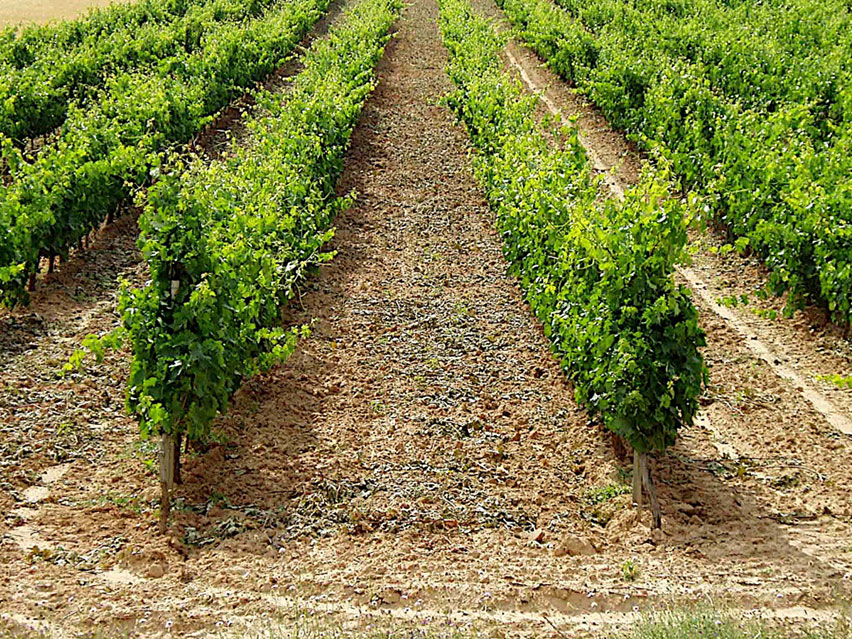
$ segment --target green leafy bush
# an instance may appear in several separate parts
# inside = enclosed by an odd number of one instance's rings
[[[503,72],[498,54],[504,44],[487,22],[474,15],[465,0],[441,0],[441,31],[450,55],[448,74],[458,87],[446,101],[465,123],[478,154],[475,168],[497,217],[507,259],[570,378],[575,382],[578,400],[601,415],[606,425],[639,451],[662,450],[674,442],[679,425],[692,422],[707,373],[699,349],[705,343],[688,291],[672,281],[675,264],[684,258],[690,207],[667,196],[670,184],[666,173],[647,174],[640,185],[627,193],[624,201],[599,199],[599,180],[592,177],[590,164],[574,128],[545,132],[537,124],[532,97],[525,97],[519,85]],[[561,147],[553,141],[561,136]]]
[[[10,180],[0,188],[0,282],[0,300],[10,306],[28,301],[27,275],[37,270],[40,258],[53,255],[65,257],[84,235],[99,227],[107,216],[138,187],[149,182],[160,170],[162,152],[193,137],[230,100],[275,69],[302,39],[327,6],[328,0],[291,0],[260,18],[242,23],[224,23],[209,32],[199,50],[164,61],[155,73],[138,71],[121,74],[111,79],[96,101],[85,109],[72,108],[56,143],[45,149],[32,164],[25,162],[6,139],[2,149],[10,169]]]
[[[343,24],[305,54],[305,67],[284,94],[260,93],[257,106],[262,114],[249,122],[250,138],[244,146],[234,146],[224,159],[207,164],[200,160],[174,169],[149,190],[148,204],[140,220],[140,248],[151,269],[151,284],[139,290],[123,290],[119,307],[134,354],[127,402],[140,421],[142,432],[204,438],[215,415],[224,410],[242,380],[289,356],[303,330],[282,328],[280,307],[294,296],[297,283],[314,267],[332,256],[321,249],[331,236],[329,226],[335,214],[349,202],[334,196],[334,189],[350,136],[366,98],[375,85],[373,69],[381,56],[389,29],[400,7],[398,0],[363,0],[345,13]]]

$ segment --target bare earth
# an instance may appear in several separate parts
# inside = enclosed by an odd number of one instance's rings
[[[134,221],[125,217],[43,287],[32,308],[0,317],[0,349],[6,362],[0,391],[0,623],[40,628],[58,637],[80,628],[117,627],[133,636],[206,636],[214,627],[237,635],[271,617],[287,620],[304,610],[330,613],[347,624],[365,626],[381,616],[435,627],[486,624],[511,635],[557,635],[628,622],[637,610],[710,598],[742,611],[758,609],[791,622],[830,616],[846,600],[852,571],[852,497],[848,488],[852,446],[794,387],[754,354],[725,321],[701,305],[712,379],[699,425],[685,429],[677,447],[653,462],[664,514],[664,532],[652,534],[647,513],[638,522],[623,491],[626,463],[618,457],[607,434],[583,413],[506,266],[489,209],[471,173],[466,133],[437,102],[449,89],[434,0],[416,0],[404,12],[378,71],[382,82],[366,106],[348,156],[340,191],[356,190],[357,202],[337,220],[336,259],[311,280],[292,310],[292,322],[316,321],[313,334],[286,364],[244,385],[229,416],[219,421],[220,442],[188,456],[169,537],[156,535],[156,480],[143,463],[154,451],[136,440],[134,423],[121,411],[128,356],[116,353],[86,374],[59,380],[54,373],[83,334],[111,328],[115,278],[145,279],[133,246]],[[622,139],[523,48],[511,45],[521,63],[567,114],[580,113],[585,137],[629,184],[638,160]],[[846,362],[838,337],[799,318],[764,338],[796,345],[798,359],[828,368]],[[759,281],[760,274],[743,268],[736,278],[742,288]],[[489,0],[477,0],[480,11],[498,16]],[[699,267],[713,274],[721,267],[708,258]],[[827,361],[820,344],[838,344]]]
[[[115,2],[121,2],[129,0],[0,0],[0,27],[23,23],[44,23],[57,20],[71,19],[83,14],[89,9],[95,7],[105,7]]]

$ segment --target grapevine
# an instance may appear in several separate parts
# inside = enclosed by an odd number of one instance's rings
[[[147,206],[141,218],[139,245],[151,269],[151,284],[141,289],[123,291],[119,307],[133,352],[127,404],[139,420],[143,436],[161,435],[161,482],[163,493],[161,528],[165,530],[169,509],[169,496],[179,462],[181,438],[205,439],[215,416],[224,411],[241,382],[289,356],[307,327],[282,328],[279,308],[295,295],[295,286],[315,267],[332,257],[323,247],[332,235],[329,223],[349,198],[334,198],[334,189],[350,136],[364,102],[376,83],[372,70],[382,54],[388,31],[400,7],[397,0],[363,0],[347,12],[342,24],[306,54],[302,71],[286,94],[263,93],[257,96],[261,114],[248,122],[252,137],[245,146],[234,146],[226,159],[207,164],[199,160],[176,168],[150,189]]]
[[[598,182],[574,128],[562,130],[563,144],[555,149],[549,138],[559,135],[537,125],[533,98],[525,97],[519,85],[502,70],[498,54],[504,44],[487,22],[473,14],[466,0],[441,0],[441,26],[445,44],[450,52],[449,75],[458,88],[446,100],[465,124],[478,154],[475,167],[497,217],[506,256],[565,371],[575,384],[577,400],[602,417],[604,424],[634,447],[634,498],[641,506],[643,485],[650,496],[656,526],[661,526],[660,511],[647,463],[647,453],[664,450],[675,442],[678,428],[693,421],[708,373],[699,350],[706,343],[687,289],[673,282],[675,265],[686,259],[687,228],[693,207],[668,197],[671,183],[665,172],[647,173],[640,185],[626,193],[624,200],[598,201]]]

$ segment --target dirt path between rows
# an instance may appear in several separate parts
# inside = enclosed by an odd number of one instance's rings
[[[358,193],[355,205],[339,217],[333,246],[340,254],[312,280],[292,310],[292,322],[315,321],[314,333],[284,365],[244,385],[229,416],[218,421],[219,443],[187,458],[170,537],[155,535],[156,480],[141,462],[152,455],[120,408],[126,357],[116,356],[94,370],[96,377],[55,381],[44,363],[27,372],[51,398],[34,397],[16,376],[4,390],[3,427],[17,437],[15,410],[45,411],[47,441],[89,433],[99,449],[89,458],[82,443],[69,440],[65,459],[19,451],[15,466],[2,468],[4,524],[0,524],[0,610],[14,617],[6,623],[39,624],[56,636],[75,627],[121,628],[133,636],[200,636],[230,627],[236,636],[281,614],[285,620],[312,610],[364,626],[385,615],[442,633],[474,622],[498,625],[507,634],[542,635],[591,630],[606,624],[630,622],[636,609],[712,598],[740,608],[759,607],[797,618],[833,609],[852,574],[847,441],[828,438],[825,424],[797,394],[758,362],[721,320],[705,317],[714,382],[705,415],[712,428],[689,428],[671,453],[655,462],[666,530],[655,535],[629,510],[624,463],[615,457],[608,436],[573,403],[573,393],[506,268],[490,210],[471,174],[466,133],[437,101],[449,89],[434,0],[415,0],[404,12],[378,71],[381,80],[354,135],[340,189]],[[40,440],[21,437],[24,449]]]

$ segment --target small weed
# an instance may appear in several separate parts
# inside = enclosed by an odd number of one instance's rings
[[[472,316],[472,312],[466,302],[460,300],[455,302],[452,313],[452,319],[453,323],[457,324],[464,320],[464,318]]]
[[[153,474],[157,474],[158,470],[157,451],[157,443],[150,439],[138,439],[131,444],[119,457],[123,459],[134,459],[139,460],[147,471]]]
[[[631,481],[632,475],[632,467],[624,467],[620,466],[616,468],[618,484],[629,485]]]
[[[778,312],[773,309],[760,309],[756,308],[751,310],[755,315],[763,319],[774,321],[778,318]]]
[[[61,437],[66,436],[70,434],[74,431],[74,425],[70,422],[65,421],[59,424],[56,430],[56,436]]]
[[[586,491],[584,498],[588,504],[599,504],[610,500],[617,496],[629,493],[631,490],[630,486],[626,484],[612,484],[593,488]]]
[[[425,254],[427,261],[439,261],[443,259],[442,253],[436,250],[426,250]]]
[[[629,485],[623,484],[612,484],[604,486],[596,487],[587,490],[584,496],[584,505],[580,513],[583,518],[597,525],[606,526],[612,517],[625,506],[623,500],[614,500],[619,496],[630,493],[631,489]]]
[[[128,510],[136,514],[140,514],[147,509],[147,505],[138,498],[140,497],[133,495],[127,495],[119,493],[114,493],[110,491],[88,502],[89,506],[101,507],[109,505],[114,505],[120,508]]]
[[[817,380],[831,383],[841,389],[852,389],[852,376],[842,376],[838,374],[834,374],[830,375],[817,375]]]
[[[229,445],[232,441],[231,437],[225,432],[221,430],[211,430],[206,440],[212,443],[220,445]]]
[[[779,477],[771,479],[769,483],[771,487],[781,490],[791,489],[797,486],[801,481],[800,473],[792,473],[794,474],[783,475]]]
[[[733,295],[722,297],[717,299],[717,303],[728,308],[733,308],[742,305],[748,305],[750,301],[749,295],[743,294],[738,296]]]
[[[729,254],[735,251],[741,255],[745,254],[747,252],[749,244],[749,238],[745,237],[739,237],[733,244],[727,243],[717,247],[715,246],[707,246],[707,252],[711,254],[716,254],[724,256]]]
[[[634,560],[632,559],[628,559],[622,564],[621,571],[622,576],[623,580],[631,582],[636,581],[639,575],[639,569]]]
[[[228,499],[224,494],[214,490],[207,502],[207,510],[215,506],[222,506],[226,508],[230,508],[230,503]]]

